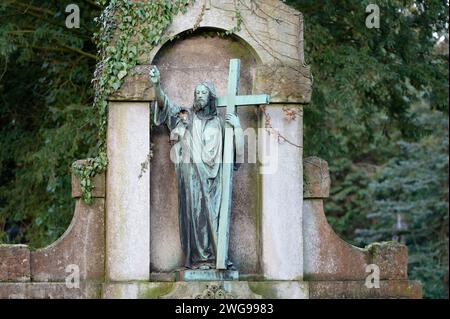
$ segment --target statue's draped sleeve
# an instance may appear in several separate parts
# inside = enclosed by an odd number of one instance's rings
[[[161,101],[155,101],[154,123],[159,126],[159,125],[166,124],[171,131],[175,129],[181,120],[177,115],[182,110],[178,105],[171,103],[166,94],[162,92],[162,97]],[[162,106],[157,104],[162,103]]]

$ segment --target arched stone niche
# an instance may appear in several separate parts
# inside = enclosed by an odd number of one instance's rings
[[[257,1],[249,0],[236,1],[232,0],[205,0],[193,2],[186,13],[179,13],[173,20],[165,34],[168,37],[173,37],[197,28],[215,28],[226,31],[233,30],[235,35],[242,39],[244,44],[257,53],[261,63],[265,65],[272,64],[282,64],[296,67],[304,63],[303,42],[303,17],[301,13],[279,0],[261,0]],[[161,43],[146,54],[139,57],[142,65],[152,61],[157,53],[165,44]],[[241,16],[241,22],[238,28],[236,13],[238,8]]]
[[[192,33],[182,34],[177,40],[168,43],[159,50],[151,63],[158,66],[161,73],[161,86],[170,99],[175,103],[184,107],[191,107],[193,100],[193,94],[196,84],[204,81],[213,82],[219,95],[226,95],[229,65],[230,59],[236,58],[241,59],[240,94],[252,94],[254,76],[259,58],[240,38],[228,36],[217,36],[218,29],[203,28]],[[152,128],[151,139],[153,146],[153,156],[150,169],[151,233],[151,272],[168,272],[182,266],[184,262],[180,244],[178,218],[177,188],[174,165],[170,160],[169,131],[165,126]],[[245,163],[234,173],[232,219],[230,234],[230,257],[242,274],[255,274],[259,272],[259,211],[258,169],[256,163]],[[258,118],[255,106],[238,107],[238,113],[243,129],[251,128],[257,130]],[[221,108],[219,112],[223,117],[225,109]],[[246,150],[248,145],[246,140]]]

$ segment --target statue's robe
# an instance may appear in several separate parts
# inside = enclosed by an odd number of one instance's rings
[[[219,214],[222,189],[221,181],[222,169],[222,153],[224,130],[224,124],[221,118],[216,115],[205,116],[201,117],[191,109],[184,109],[170,102],[164,94],[163,105],[155,107],[154,121],[156,125],[166,124],[170,130],[170,138],[174,143],[171,152],[171,158],[175,165],[178,189],[179,221],[181,243],[185,256],[185,267],[192,268],[204,263],[213,265],[215,261]],[[180,112],[187,116],[185,121]]]

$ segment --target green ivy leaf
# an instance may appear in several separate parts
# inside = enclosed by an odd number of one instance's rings
[[[120,88],[121,84],[121,83],[117,81],[113,83],[112,86],[115,91],[116,91]]]
[[[127,75],[127,71],[125,70],[121,70],[118,74],[118,78],[119,80],[123,78]]]

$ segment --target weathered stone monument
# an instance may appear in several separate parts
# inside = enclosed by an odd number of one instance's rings
[[[304,64],[303,47],[303,19],[302,14],[278,0],[243,1],[240,9],[241,29],[237,31],[233,1],[195,1],[186,13],[177,15],[166,33],[175,40],[159,45],[139,58],[139,64],[127,78],[119,91],[109,98],[107,144],[109,164],[106,174],[96,177],[92,205],[82,203],[78,179],[73,176],[72,195],[76,202],[75,214],[66,234],[50,246],[34,251],[23,245],[0,246],[0,298],[309,298],[421,298],[421,286],[407,279],[407,247],[393,243],[374,244],[363,249],[351,246],[339,239],[327,223],[323,209],[323,201],[329,194],[330,180],[327,163],[319,158],[303,158],[303,108],[310,102],[313,82],[309,67]],[[184,269],[185,257],[180,240],[179,207],[176,172],[170,156],[172,146],[166,126],[151,127],[151,107],[157,99],[157,93],[148,76],[154,65],[161,71],[161,86],[171,102],[186,107],[192,105],[194,87],[202,81],[214,82],[218,96],[227,96],[229,64],[232,59],[240,59],[240,76],[239,95],[270,95],[270,100],[250,100],[237,111],[245,139],[244,150],[245,160],[233,174],[229,226],[229,244],[226,252],[239,272],[237,276],[210,277],[197,273],[184,276],[179,270]],[[141,173],[141,166],[152,148],[153,156],[149,170]],[[225,108],[218,108],[219,117],[225,118]],[[220,34],[233,29],[232,35]]]

